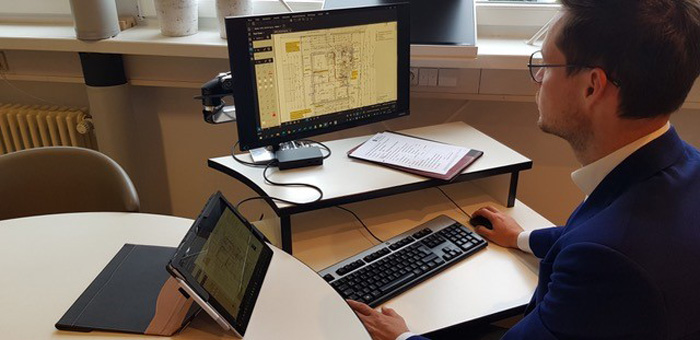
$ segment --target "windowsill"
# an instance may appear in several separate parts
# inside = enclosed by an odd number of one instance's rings
[[[112,53],[132,55],[169,56],[189,57],[228,58],[225,40],[220,38],[216,27],[209,28],[205,27],[196,34],[184,37],[166,37],[160,34],[160,30],[157,22],[151,21],[121,32],[116,37],[92,42],[82,41],[75,38],[75,32],[72,24],[0,24],[0,45],[4,49],[40,51],[79,52]]]
[[[161,35],[157,21],[153,20],[123,31],[116,37],[93,42],[87,42],[76,39],[72,24],[63,23],[47,24],[0,23],[0,45],[2,49],[13,50],[109,53],[133,55],[210,58],[228,59],[227,43],[220,36],[214,20],[201,20],[199,33],[184,37],[166,37]],[[420,67],[467,68],[490,69],[524,69],[530,54],[539,48],[525,44],[525,39],[503,38],[479,38],[478,43],[478,54],[476,58],[447,57],[422,57],[412,58],[412,66]]]

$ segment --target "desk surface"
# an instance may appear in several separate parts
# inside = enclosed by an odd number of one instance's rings
[[[191,225],[192,220],[157,215],[122,213],[79,213],[41,216],[0,221],[0,304],[0,338],[8,339],[106,339],[146,337],[147,336],[100,332],[83,333],[59,331],[54,328],[55,323],[116,253],[124,243],[177,246]],[[273,259],[244,339],[369,339],[367,332],[347,305],[315,272],[284,252],[274,247]],[[221,339],[234,337],[224,333],[205,313],[201,313],[176,339]]]
[[[320,166],[280,171],[273,169],[268,170],[268,177],[275,181],[305,183],[316,185],[324,191],[324,199],[320,202],[296,206],[274,201],[275,210],[286,210],[292,213],[313,210],[323,207],[415,190],[422,187],[427,187],[446,183],[444,181],[431,179],[348,157],[347,152],[368,139],[370,135],[333,141],[325,143],[332,151],[332,155]],[[446,124],[418,128],[400,131],[403,133],[484,151],[484,155],[468,167],[455,181],[468,180],[528,169],[532,166],[532,161],[476,129],[462,122],[454,122]],[[237,162],[230,156],[209,159],[209,165],[214,168],[236,178],[261,194],[299,202],[310,202],[318,197],[318,193],[310,188],[272,186],[265,182],[262,175],[263,168],[244,165]],[[250,162],[249,155],[245,154],[237,156]]]
[[[486,248],[383,304],[393,308],[404,317],[412,331],[423,334],[458,324],[488,318],[494,314],[522,306],[529,302],[538,281],[539,260],[530,254],[489,243]],[[377,243],[350,214],[341,210],[331,208],[294,215],[294,256],[316,270],[320,270],[368,248]],[[446,215],[473,229],[466,221],[466,216],[436,189],[432,188],[408,193],[345,205],[356,213],[378,238],[385,240],[406,231],[441,214]],[[470,213],[487,204],[496,207],[512,217],[528,230],[552,226],[553,224],[517,199],[513,208],[506,208],[470,181],[446,185],[442,188],[461,208]]]

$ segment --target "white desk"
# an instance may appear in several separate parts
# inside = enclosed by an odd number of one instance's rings
[[[531,298],[538,280],[539,260],[530,254],[489,243],[486,248],[388,301],[384,305],[393,308],[404,317],[412,331],[422,334],[461,324],[492,320],[519,314]],[[316,270],[320,270],[368,248],[377,243],[350,214],[339,209],[325,209],[294,215],[294,256]],[[467,223],[465,215],[436,189],[430,188],[418,191],[344,205],[354,211],[380,239],[387,239],[410,229],[443,213],[472,229]],[[461,208],[470,213],[487,204],[495,206],[512,217],[528,230],[552,226],[550,222],[518,200],[511,208],[506,207],[471,182],[462,182],[441,187]]]
[[[282,171],[268,170],[268,177],[275,181],[313,184],[324,191],[324,199],[318,202],[299,205],[291,205],[274,201],[269,203],[280,219],[282,249],[291,253],[292,245],[291,216],[299,213],[316,210],[328,207],[398,194],[446,184],[443,180],[435,180],[347,157],[347,152],[371,137],[364,136],[333,141],[325,143],[332,151],[332,156],[325,160],[323,166],[309,167]],[[489,178],[498,175],[508,176],[498,190],[502,193],[504,204],[510,207],[515,203],[518,173],[532,167],[532,161],[463,122],[455,122],[446,124],[418,128],[401,131],[403,133],[483,151],[484,155],[467,168],[450,183]],[[273,186],[264,181],[261,167],[253,167],[238,163],[229,155],[208,160],[209,166],[233,177],[245,184],[262,196],[270,196],[298,202],[311,202],[319,195],[316,191],[306,188]],[[238,156],[250,162],[248,154]]]
[[[0,338],[9,340],[20,339],[97,339],[156,338],[148,336],[101,332],[81,333],[55,330],[54,325],[121,247],[125,243],[177,246],[191,225],[192,220],[157,215],[122,213],[79,213],[41,216],[0,221],[0,307]],[[281,250],[273,247],[274,255],[246,333],[245,340],[294,339],[370,339],[361,323],[344,301],[313,271]],[[184,331],[172,338],[181,339],[221,339],[234,337],[224,333],[205,313],[201,313]]]
[[[530,160],[463,122],[455,122],[402,131],[408,134],[484,151],[484,155],[466,169],[452,182],[434,180],[346,157],[346,152],[364,141],[370,136],[345,139],[326,143],[334,153],[322,166],[272,172],[271,179],[281,182],[297,182],[314,184],[324,190],[324,200],[295,206],[276,202],[269,202],[279,219],[271,218],[255,224],[271,239],[291,252],[293,242],[296,257],[317,271],[377,244],[349,213],[331,207],[341,204],[357,213],[378,237],[385,240],[408,230],[443,213],[468,226],[465,216],[434,187],[439,186],[466,211],[471,212],[486,204],[494,205],[512,216],[526,229],[549,227],[551,223],[516,199],[518,173],[533,166]],[[403,315],[412,331],[423,334],[459,324],[489,320],[500,315],[518,313],[528,302],[537,284],[538,261],[531,255],[489,243],[488,247],[385,303]],[[264,182],[261,169],[239,164],[229,156],[209,159],[210,166],[241,181],[263,196],[272,196],[300,202],[313,200],[318,193],[310,189],[277,187]],[[293,240],[291,226],[292,216],[294,220]]]

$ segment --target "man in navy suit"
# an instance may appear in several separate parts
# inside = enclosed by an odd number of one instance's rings
[[[511,218],[492,207],[484,207],[473,213],[490,219],[494,229],[476,228],[477,232],[497,244],[530,252],[541,259],[538,286],[522,320],[505,334],[504,339],[700,339],[700,152],[681,140],[669,122],[670,115],[679,109],[700,72],[700,5],[698,0],[562,0],[563,10],[544,42],[540,59],[534,54],[529,66],[533,80],[539,84],[537,99],[540,128],[569,142],[582,168],[571,174],[574,181],[587,197],[572,214],[565,226],[526,232]],[[403,319],[391,308],[377,312],[362,303],[350,302],[374,339],[423,339],[409,332]]]

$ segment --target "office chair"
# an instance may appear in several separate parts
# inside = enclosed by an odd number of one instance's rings
[[[107,211],[136,212],[140,209],[139,197],[134,186],[127,174],[115,161],[103,154],[89,149],[73,147],[44,147],[19,151],[0,156],[0,220],[33,215],[72,212]]]

